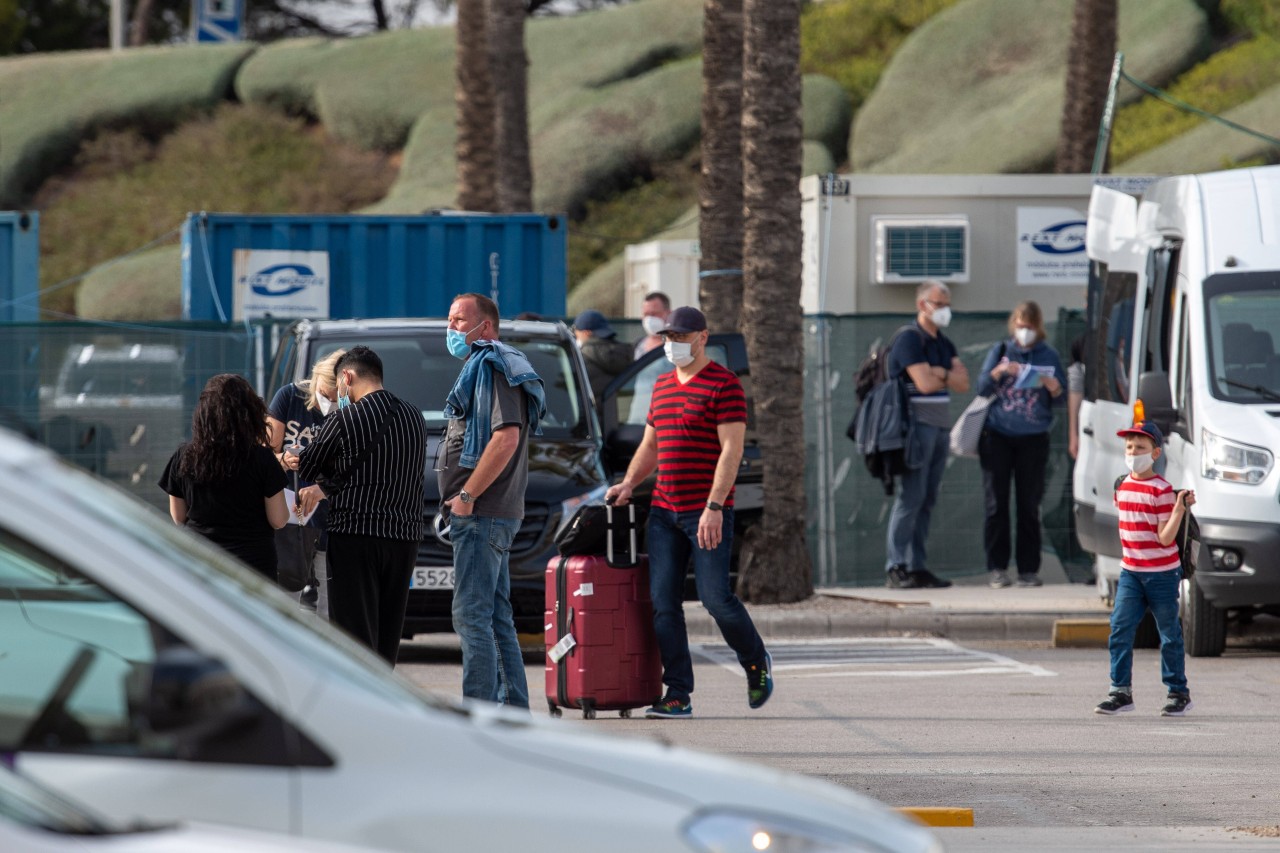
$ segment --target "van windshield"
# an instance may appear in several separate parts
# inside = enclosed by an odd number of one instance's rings
[[[385,388],[420,409],[429,430],[443,430],[446,425],[443,410],[447,396],[461,369],[463,363],[446,352],[441,336],[406,335],[363,335],[359,340],[325,339],[316,347],[313,360],[318,360],[339,348],[349,348],[360,343],[369,344],[383,362]],[[523,351],[544,383],[547,412],[541,426],[545,438],[588,438],[588,419],[568,348],[558,339],[532,338],[504,334],[502,340]]]
[[[1205,280],[1206,316],[1210,358],[1210,387],[1215,398],[1238,403],[1280,403],[1280,357],[1275,348],[1275,341],[1280,338],[1280,271],[1217,274]]]

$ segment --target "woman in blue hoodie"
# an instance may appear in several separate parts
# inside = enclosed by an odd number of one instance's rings
[[[1019,586],[1040,586],[1041,519],[1040,505],[1044,490],[1053,415],[1052,407],[1065,401],[1065,376],[1058,353],[1046,343],[1042,310],[1033,300],[1017,304],[1008,319],[1010,338],[991,348],[978,375],[978,395],[994,396],[979,445],[979,459],[983,474],[985,498],[984,541],[991,588],[1003,588],[1013,585],[1007,570],[1013,548],[1009,516],[1011,481],[1016,490],[1017,537],[1016,560]]]

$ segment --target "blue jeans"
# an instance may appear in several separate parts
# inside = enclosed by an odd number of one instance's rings
[[[921,461],[920,467],[902,474],[888,524],[886,550],[886,571],[897,565],[906,566],[910,572],[926,569],[926,546],[931,515],[949,454],[949,430],[939,427],[916,424],[910,456]]]
[[[529,704],[527,681],[515,627],[510,597],[509,548],[521,523],[519,519],[453,515],[450,519],[456,577],[452,608],[453,626],[461,641],[463,656],[463,694],[467,697],[527,708]]]
[[[697,546],[697,530],[702,510],[678,513],[652,506],[649,516],[646,541],[649,552],[650,590],[654,608],[654,625],[663,664],[663,681],[667,688],[667,695],[688,701],[695,685],[683,608],[685,580],[691,555],[698,598],[715,621],[726,642],[734,650],[743,669],[765,661],[765,647],[745,607],[730,588],[729,574],[733,527],[733,509],[724,509],[721,543],[710,551]]]
[[[1184,644],[1178,604],[1182,572],[1180,568],[1158,572],[1121,571],[1112,614],[1109,644],[1111,663],[1111,688],[1113,692],[1131,693],[1131,676],[1134,638],[1138,625],[1149,607],[1155,619],[1161,642],[1162,679],[1169,693],[1189,694],[1185,673]]]

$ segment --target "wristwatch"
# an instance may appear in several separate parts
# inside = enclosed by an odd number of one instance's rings
[[[459,496],[464,504],[471,504],[475,502],[475,497],[470,494],[464,489],[460,491]]]
[[[708,501],[706,505],[707,509],[718,512],[723,510],[724,508],[722,504],[712,501]]]

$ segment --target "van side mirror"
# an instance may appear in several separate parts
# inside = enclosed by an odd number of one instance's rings
[[[1178,415],[1173,407],[1168,375],[1167,371],[1150,371],[1141,373],[1138,380],[1137,397],[1142,401],[1146,415],[1165,433],[1169,433]]]

